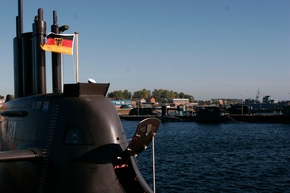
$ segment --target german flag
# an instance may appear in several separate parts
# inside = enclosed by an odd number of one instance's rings
[[[73,50],[74,34],[60,34],[52,33],[52,32],[47,35],[47,39],[46,43],[42,46],[41,44],[41,47],[42,49],[47,51],[60,53],[63,54],[68,54],[72,55],[73,54]]]

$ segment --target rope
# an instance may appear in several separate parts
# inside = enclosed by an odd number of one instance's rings
[[[155,178],[155,149],[154,151],[155,147],[154,144],[154,140],[155,132],[152,136],[152,160],[153,164],[152,162],[153,168],[153,192],[156,193],[156,189]]]

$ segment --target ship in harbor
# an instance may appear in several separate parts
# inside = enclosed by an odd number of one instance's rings
[[[160,107],[142,108],[138,107],[131,109],[128,114],[120,114],[121,119],[128,120],[141,120],[148,117],[155,117],[159,119],[163,122],[189,122],[212,123],[239,122],[245,122],[268,123],[290,123],[290,107],[287,102],[274,102],[272,99],[271,101],[269,96],[265,96],[262,103],[255,100],[246,100],[246,102],[227,105],[199,105],[189,108],[185,107],[184,105],[180,106],[172,106],[164,104]]]

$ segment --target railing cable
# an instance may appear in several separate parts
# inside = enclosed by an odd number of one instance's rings
[[[153,168],[153,192],[156,193],[156,189],[155,178],[155,152],[154,148],[155,150],[154,144],[154,140],[155,132],[152,136],[152,160],[153,164],[152,162]]]

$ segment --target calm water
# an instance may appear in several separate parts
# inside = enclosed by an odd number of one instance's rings
[[[180,193],[203,192],[227,192],[236,193],[241,192],[245,193],[256,192],[270,193],[275,192],[290,192],[290,124],[255,124],[241,123],[219,124],[210,125],[194,123],[189,123],[166,123],[161,125],[155,139],[156,190],[157,193]],[[152,145],[137,157],[138,164],[141,172],[148,183],[152,187]],[[134,121],[122,121],[127,138],[131,138],[134,133],[138,122]]]

